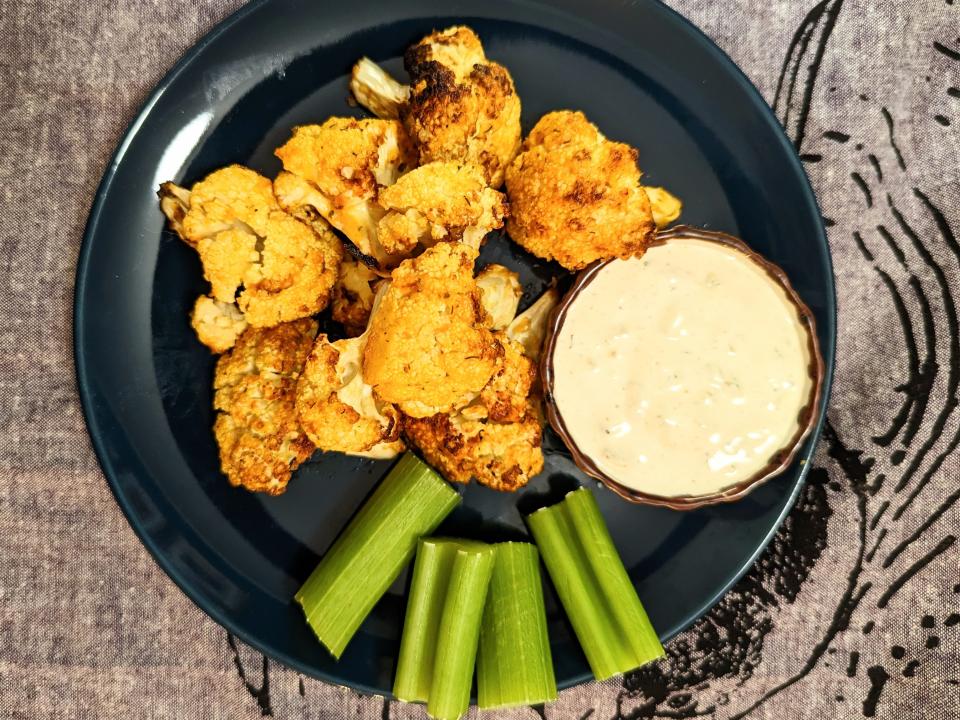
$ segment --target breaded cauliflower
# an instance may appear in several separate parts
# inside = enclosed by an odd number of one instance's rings
[[[249,325],[246,320],[235,304],[220,302],[210,296],[202,295],[197,299],[191,314],[191,324],[194,329],[199,340],[213,352],[219,354],[225,352],[235,344],[237,339]]]
[[[212,238],[222,231],[232,229],[244,229],[255,235],[263,235],[266,219],[272,211],[280,209],[274,196],[270,180],[249,169],[239,165],[231,165],[211,173],[188,190],[169,182],[162,184],[159,193],[161,209],[170,222],[171,226],[185,242],[195,247],[200,240]]]
[[[305,207],[312,208],[343,233],[361,252],[387,267],[396,262],[378,243],[376,231],[378,222],[384,213],[375,202],[379,189],[393,184],[402,173],[416,164],[416,159],[402,126],[397,121],[332,117],[323,124],[296,127],[289,142],[274,151],[286,170],[275,179],[274,190],[283,208],[294,214],[302,213]]]
[[[306,318],[268,328],[248,328],[238,339],[232,349],[218,359],[214,379],[214,407],[217,413],[213,431],[220,450],[221,468],[232,485],[275,495],[283,492],[294,470],[313,454],[313,446],[298,424],[295,408],[296,385],[317,331],[316,321]]]
[[[400,437],[400,420],[398,411],[390,404],[381,402],[374,396],[372,388],[364,380],[360,368],[365,336],[330,342],[326,335],[321,334],[317,339],[297,388],[296,405],[300,423],[312,442],[322,450],[381,459],[391,458],[406,449]]]
[[[471,401],[488,382],[503,351],[490,329],[488,316],[481,305],[481,294],[472,273],[477,251],[461,243],[439,243],[416,258],[405,261],[393,271],[391,284],[384,293],[378,309],[370,318],[362,366],[363,376],[381,400],[396,405],[408,415],[422,417],[459,408]]]
[[[483,408],[483,414],[478,414],[473,406],[467,406],[459,412],[472,419],[487,418],[496,423],[514,423],[522,421],[532,407],[530,400],[531,391],[536,377],[536,367],[534,362],[525,355],[522,345],[508,337],[508,333],[498,333],[498,339],[504,349],[504,354],[494,374],[484,388],[480,391],[478,406]]]
[[[506,228],[513,240],[537,256],[556,261],[568,269],[577,270],[599,259],[632,257],[642,255],[655,229],[650,202],[640,183],[640,173],[636,164],[637,151],[625,144],[607,140],[581,112],[562,111],[550,113],[541,118],[524,142],[520,153],[506,171],[506,188],[511,208]]]
[[[347,255],[341,264],[340,275],[332,293],[331,306],[331,314],[333,319],[342,325],[347,336],[355,337],[363,333],[367,326],[377,287],[384,280],[367,265]]]
[[[329,228],[322,224],[307,225],[281,210],[273,194],[271,182],[249,169],[234,165],[214,172],[188,190],[166,182],[160,189],[161,206],[173,229],[199,253],[205,277],[211,284],[211,298],[197,300],[193,315],[193,324],[201,341],[215,352],[223,352],[242,328],[236,315],[240,313],[243,322],[256,327],[268,327],[312,315],[327,307],[342,257],[342,245]],[[239,311],[226,309],[235,303]]]
[[[489,231],[502,227],[508,209],[504,195],[487,187],[482,173],[476,166],[445,162],[432,162],[418,168],[401,177],[395,184],[380,190],[378,198],[379,205],[387,212],[378,224],[378,239],[387,252],[393,254],[409,254],[419,245],[429,247],[441,241],[461,241],[477,249]]]
[[[520,422],[506,423],[491,422],[481,419],[470,419],[462,413],[440,414],[425,418],[404,417],[403,424],[404,433],[412,445],[419,449],[426,461],[452,482],[467,483],[474,477],[482,484],[497,490],[509,492],[518,490],[543,469],[542,436],[542,422],[535,412],[530,412]]]
[[[546,320],[557,303],[558,295],[555,290],[548,290],[527,310],[513,320],[505,331],[496,333],[504,353],[493,376],[475,400],[461,409],[424,418],[403,417],[403,431],[410,443],[419,449],[427,461],[438,469],[451,481],[466,483],[472,478],[496,490],[516,491],[542,470],[543,458],[541,447],[543,419],[535,364],[546,329]]]
[[[516,154],[520,144],[520,101],[509,73],[504,67],[487,59],[480,40],[470,28],[458,26],[432,33],[407,50],[403,61],[411,79],[410,87],[400,84],[367,58],[361,59],[354,68],[350,87],[358,101],[380,117],[399,117],[419,150],[421,162],[444,161],[475,164],[481,168],[489,185],[496,188],[502,184],[504,170]]]

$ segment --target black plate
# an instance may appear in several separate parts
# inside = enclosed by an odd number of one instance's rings
[[[525,129],[548,109],[581,108],[608,136],[637,146],[648,183],[664,185],[685,199],[683,221],[734,233],[784,267],[816,316],[827,367],[832,368],[835,327],[834,289],[828,250],[815,200],[793,149],[757,92],[726,56],[684,19],[657,2],[619,3],[452,1],[442,7],[426,2],[307,3],[294,0],[267,0],[245,7],[196,45],[157,88],[119,146],[100,187],[89,222],[77,274],[75,320],[77,379],[93,443],[118,502],[143,542],[171,578],[209,615],[244,640],[301,672],[366,691],[389,692],[404,608],[403,581],[398,582],[365,623],[338,664],[314,640],[290,596],[389,464],[318,454],[298,472],[284,496],[269,499],[231,488],[220,474],[211,429],[211,357],[196,341],[187,323],[188,308],[204,286],[196,254],[167,231],[154,194],[160,181],[193,182],[218,166],[240,161],[270,176],[280,168],[272,153],[295,125],[360,111],[347,106],[347,73],[354,60],[366,53],[402,77],[399,56],[407,45],[432,29],[465,21],[478,31],[490,56],[510,68],[523,103]],[[623,559],[663,640],[677,634],[710,608],[754,560],[794,501],[815,437],[792,469],[738,503],[684,514],[628,504],[591,482]],[[524,534],[516,496],[473,485],[465,489],[463,506],[444,524],[442,531],[494,539]],[[563,687],[588,679],[588,666],[549,588],[550,632],[558,681]],[[498,238],[488,243],[483,255],[519,268],[530,300],[553,271]],[[586,482],[553,436],[547,436],[547,469],[527,490],[534,493]]]

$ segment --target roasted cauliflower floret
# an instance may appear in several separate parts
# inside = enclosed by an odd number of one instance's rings
[[[220,232],[233,228],[248,230],[252,234],[263,234],[265,222],[271,212],[279,209],[270,180],[249,169],[239,165],[230,165],[212,173],[188,190],[169,182],[162,184],[159,192],[161,209],[169,220],[171,226],[185,242],[195,247],[200,240],[212,238]]]
[[[237,339],[248,326],[246,319],[235,304],[220,302],[206,295],[198,297],[191,314],[191,324],[199,340],[214,353],[222,353],[233,347]]]
[[[497,337],[504,349],[504,354],[493,376],[480,393],[478,406],[483,408],[483,417],[499,423],[509,423],[520,422],[531,408],[530,395],[536,376],[535,363],[524,354],[523,346],[509,338],[506,333],[499,333]],[[481,419],[474,406],[468,406],[461,410],[462,414],[473,419]]]
[[[407,50],[403,61],[411,79],[410,86],[400,84],[367,58],[361,59],[353,69],[351,89],[358,101],[380,117],[388,118],[399,117],[419,150],[421,162],[444,161],[475,164],[481,168],[489,185],[495,188],[502,184],[504,170],[520,147],[520,101],[509,73],[504,67],[487,59],[479,37],[468,27],[457,26],[432,33]]]
[[[641,185],[635,150],[626,144],[610,141],[580,112],[563,111],[546,114],[535,126],[525,141],[520,153],[506,171],[506,188],[511,207],[506,229],[513,240],[537,256],[556,261],[568,269],[578,270],[598,259],[633,257],[641,255],[652,236],[655,226],[648,197]]]
[[[501,265],[495,264],[489,264],[476,276],[476,281],[481,293],[481,303],[491,319],[491,330],[503,330],[514,320],[523,291],[519,279],[518,274]]]
[[[466,483],[472,478],[496,490],[515,491],[543,469],[543,456],[541,448],[543,422],[535,362],[545,331],[546,319],[559,299],[555,290],[549,290],[526,311],[514,319],[505,331],[496,333],[504,353],[493,376],[475,400],[461,409],[424,418],[403,417],[403,430],[410,443],[417,447],[428,461],[452,481]],[[520,340],[524,340],[535,350],[532,357]]]
[[[382,459],[392,458],[406,448],[400,437],[400,420],[398,411],[392,406],[377,399],[369,385],[365,383],[361,371],[361,356],[365,340],[364,336],[330,342],[326,335],[321,334],[309,356],[297,389],[296,406],[301,425],[312,442],[322,450]]]
[[[349,337],[354,337],[363,333],[367,326],[377,287],[384,280],[368,266],[347,255],[344,259],[338,280],[333,290],[331,302],[331,314],[333,319],[341,324]]]
[[[211,284],[211,298],[200,300],[194,310],[193,324],[201,341],[216,352],[223,352],[232,333],[223,331],[229,326],[238,327],[236,313],[226,309],[235,303],[244,322],[256,327],[267,327],[309,316],[325,308],[337,277],[342,255],[342,245],[326,224],[307,225],[281,210],[273,194],[271,182],[249,169],[235,165],[214,172],[188,190],[166,182],[160,189],[161,206],[173,229],[199,253],[205,277]]]
[[[500,423],[469,419],[461,413],[439,414],[425,418],[404,417],[404,432],[409,441],[418,448],[428,462],[452,482],[468,483],[472,478],[493,489],[510,492],[521,488],[543,469],[542,436],[542,423],[535,414],[529,414],[519,423]]]
[[[471,401],[488,382],[503,351],[490,329],[488,316],[481,305],[481,294],[472,273],[477,251],[461,243],[439,243],[416,258],[404,261],[392,274],[392,282],[384,293],[377,311],[370,318],[362,365],[363,376],[381,400],[396,405],[408,415],[422,417],[459,408]]]
[[[295,407],[296,386],[317,331],[316,321],[306,318],[268,328],[249,328],[241,334],[233,348],[217,361],[214,379],[214,407],[217,412],[214,428],[222,470],[232,485],[276,495],[283,492],[294,470],[313,454],[313,446],[298,424]]]
[[[378,224],[378,237],[385,250],[392,254],[411,253],[419,244],[428,248],[440,241],[461,241],[477,249],[489,231],[502,227],[508,209],[504,195],[488,187],[481,172],[476,166],[445,162],[431,162],[407,173],[394,184],[379,191],[379,204],[387,212]]]
[[[393,184],[402,173],[415,165],[415,156],[400,122],[390,120],[341,118],[334,117],[319,125],[308,125],[295,128],[289,141],[275,152],[286,170],[275,179],[274,190],[283,208],[295,214],[304,212],[304,208],[312,208],[348,237],[361,252],[387,267],[396,262],[379,244],[376,232],[378,223],[383,214],[376,202],[379,189]]]

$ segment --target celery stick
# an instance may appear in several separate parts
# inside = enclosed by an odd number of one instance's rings
[[[418,538],[433,531],[460,501],[456,491],[413,454],[407,453],[398,462],[336,541],[295,596],[295,600],[302,606],[308,623],[321,641],[335,658],[339,658],[349,641],[373,607],[393,582],[414,554]]]
[[[419,545],[405,621],[393,693],[401,700],[427,702],[427,713],[438,720],[457,720],[468,708],[481,621],[494,558],[492,548],[482,543],[451,539],[424,539]]]
[[[451,539],[424,539],[418,545],[406,612],[393,692],[398,699],[409,702],[426,702],[430,694],[437,641],[437,635],[454,561],[460,549],[480,551],[488,547],[482,543]]]
[[[620,559],[592,493],[585,487],[569,493],[560,504],[539,510],[528,516],[527,521],[561,601],[569,617],[596,679],[601,680],[629,671],[663,655],[663,649]]]
[[[439,627],[432,685],[427,705],[428,715],[438,720],[458,720],[468,709],[479,638],[480,628],[488,587],[493,567],[493,552],[489,547],[483,551],[458,551],[451,570],[450,582]]]
[[[556,699],[557,692],[549,643],[537,547],[527,543],[508,542],[495,545],[495,560],[481,629],[479,653],[477,663],[478,704],[481,709],[505,708],[545,703]]]

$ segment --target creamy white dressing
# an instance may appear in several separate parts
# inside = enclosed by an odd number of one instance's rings
[[[683,238],[650,248],[642,258],[606,264],[571,303],[557,337],[553,358],[555,404],[575,444],[604,474],[633,489],[664,497],[710,494],[736,484],[756,474],[797,433],[800,411],[808,403],[812,387],[807,331],[784,289],[743,252],[716,242]]]

